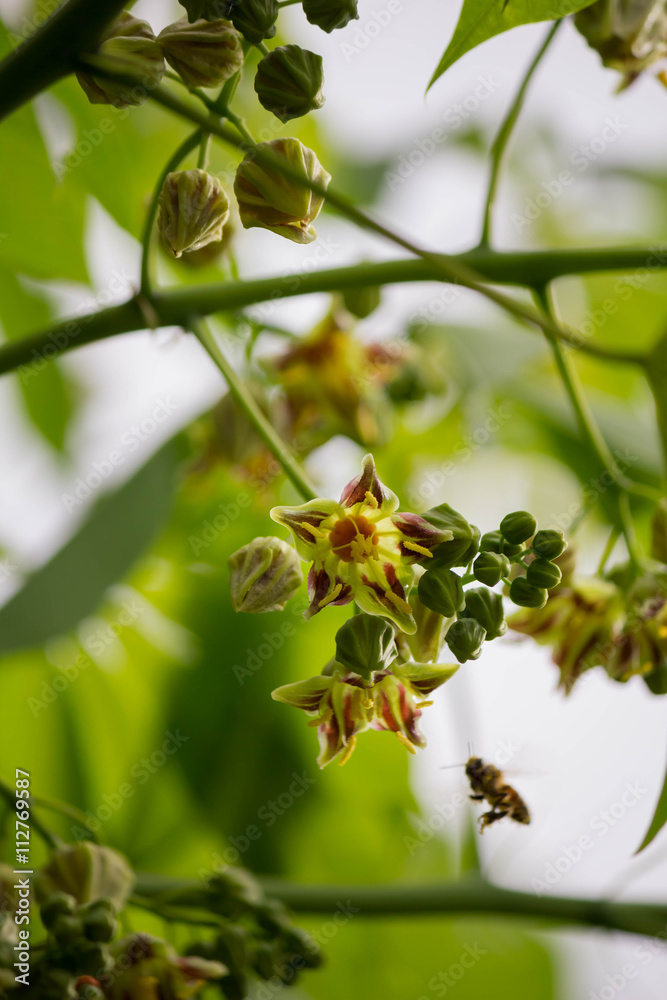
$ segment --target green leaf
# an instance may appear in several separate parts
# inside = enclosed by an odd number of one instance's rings
[[[663,785],[654,814],[646,834],[636,853],[640,853],[645,848],[649,845],[660,831],[667,821],[667,773]]]
[[[169,512],[179,454],[178,439],[174,439],[153,456],[132,478],[115,492],[99,500],[77,534],[44,566],[28,578],[24,586],[0,611],[0,653],[23,648],[33,648],[76,627],[84,618],[96,611],[108,587],[122,579],[150,543]]]
[[[557,3],[553,0],[464,0],[460,16],[452,38],[429,83],[429,89],[443,73],[464,54],[483,42],[501,33],[524,24],[557,19],[565,15],[574,13],[591,5],[594,0],[569,0],[564,4]]]

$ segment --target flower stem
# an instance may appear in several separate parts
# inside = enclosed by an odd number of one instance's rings
[[[207,170],[208,166],[211,137],[209,133],[205,135],[202,135],[200,142],[197,165],[198,169],[203,170]]]
[[[236,372],[223,353],[211,331],[203,320],[191,318],[188,325],[223,375],[228,385],[231,395],[265,444],[280,464],[292,483],[306,501],[315,499],[317,494],[285,443],[277,434]]]
[[[30,825],[46,844],[52,849],[57,848],[60,844],[59,838],[48,829],[41,821],[34,811],[31,811],[30,818]],[[16,798],[15,789],[7,782],[0,778],[0,794],[5,800],[11,809],[15,809],[16,805]],[[29,799],[33,800],[32,795]]]
[[[534,74],[551,43],[561,23],[560,19],[552,26],[538,52],[526,73],[514,100],[507,113],[494,140],[491,150],[491,170],[484,214],[482,232],[479,247],[485,247],[490,244],[493,207],[494,207],[501,164],[510,138],[523,106],[528,87]]]

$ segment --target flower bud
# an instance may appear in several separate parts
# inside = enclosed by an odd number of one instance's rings
[[[525,576],[521,576],[514,579],[511,584],[509,592],[510,599],[517,605],[522,607],[538,609],[544,607],[548,598],[548,594],[546,589],[539,588],[530,583]]]
[[[531,562],[526,571],[526,580],[532,585],[536,587],[549,590],[555,588],[561,582],[562,574],[558,566],[554,563],[545,559],[539,558]]]
[[[481,654],[483,643],[486,637],[486,631],[474,618],[462,618],[452,623],[446,635],[446,641],[449,648],[460,664],[470,659],[477,659]]]
[[[238,166],[234,186],[242,224],[247,229],[255,227],[265,228],[298,243],[311,243],[316,237],[316,232],[312,224],[319,214],[323,204],[324,198],[296,180],[285,176],[273,165],[265,166],[258,163],[253,149]],[[303,177],[326,188],[331,178],[321,165],[313,151],[304,146],[296,138],[282,138],[259,144],[257,150],[270,153],[275,157],[285,160],[287,165]]]
[[[343,28],[353,19],[358,19],[357,0],[303,0],[303,9],[308,21],[328,33],[336,29]]]
[[[163,54],[148,22],[136,18],[124,10],[104,37],[96,53],[111,69],[138,80],[137,87],[95,76],[93,72],[77,72],[77,78],[90,102],[96,104],[111,104],[118,108],[140,105],[147,99],[149,89],[159,84],[165,71]]]
[[[336,660],[345,670],[354,672],[370,682],[374,673],[388,669],[397,656],[397,650],[392,626],[384,619],[366,614],[360,614],[348,619],[336,634]]]
[[[465,593],[465,607],[461,617],[465,619],[473,619],[483,627],[486,633],[486,641],[492,640],[505,634],[507,627],[504,617],[503,604],[501,595],[482,587],[468,589]]]
[[[79,911],[83,921],[83,933],[88,940],[99,943],[108,943],[114,938],[118,926],[115,917],[115,908],[108,900],[102,899],[87,905]]]
[[[562,531],[554,529],[542,529],[536,533],[532,543],[532,548],[537,555],[544,559],[553,560],[559,557],[566,548],[566,544]]]
[[[58,917],[64,915],[70,916],[75,912],[77,905],[75,898],[67,893],[56,891],[48,896],[40,906],[40,917],[44,925],[47,929],[51,928]]]
[[[78,844],[59,848],[52,853],[50,861],[40,874],[38,885],[38,898],[45,900],[52,893],[59,890],[70,895],[80,904],[103,899],[108,900],[120,911],[130,895],[135,879],[134,874],[123,855],[111,848],[85,841]]]
[[[495,552],[485,551],[478,555],[473,565],[473,573],[478,581],[488,586],[495,586],[503,577],[507,576],[510,570],[510,565],[506,556]]]
[[[462,515],[447,504],[443,504],[430,509],[420,516],[438,529],[451,531],[453,538],[443,542],[434,550],[434,556],[442,566],[449,568],[454,566],[467,565],[475,553],[470,554],[472,548],[478,546],[479,532]]]
[[[197,250],[222,238],[223,230],[229,214],[229,201],[218,179],[200,168],[170,173],[166,176],[159,199],[158,229],[165,246],[176,259],[183,253]]]
[[[463,590],[460,576],[448,569],[439,566],[428,569],[419,580],[418,589],[418,595],[421,602],[428,608],[446,618],[452,617],[463,608],[464,602]]]
[[[231,555],[228,561],[230,572],[230,591],[233,606],[236,612],[256,613],[282,610],[298,589],[303,579],[300,559],[291,545],[276,537],[271,536],[257,538]]]
[[[625,86],[633,81],[642,70],[667,53],[667,13],[664,2],[653,0],[626,0],[622,3],[598,0],[587,8],[577,13],[574,18],[575,25],[591,47],[598,52],[604,65],[625,73]]]
[[[365,319],[377,309],[381,301],[381,290],[379,286],[369,285],[356,288],[349,288],[342,291],[341,295],[345,309],[352,315],[360,319]]]
[[[505,541],[500,531],[491,531],[482,535],[480,542],[480,552],[493,552],[499,554],[503,552]]]
[[[450,620],[424,606],[414,589],[409,598],[410,603],[417,626],[416,632],[410,636],[399,632],[396,637],[400,648],[406,648],[417,663],[437,662],[444,641],[446,628]]]
[[[167,60],[189,86],[211,88],[219,86],[241,69],[243,62],[242,38],[229,21],[221,20],[213,21],[199,20],[190,25],[186,18],[166,27],[159,35],[157,40],[163,51]]]
[[[254,83],[254,88],[263,107],[272,113],[284,123],[322,107],[324,100],[322,93],[323,77],[322,60],[320,56],[297,45],[291,44],[274,49],[262,58],[258,65]]]
[[[250,44],[257,45],[266,38],[272,38],[276,33],[276,22],[279,11],[278,0],[227,0],[227,6],[228,12],[224,15],[230,19],[236,28]]]
[[[187,13],[189,22],[192,23],[199,19],[204,19],[208,21],[214,21],[228,16],[227,8],[230,6],[230,0],[178,0]]]
[[[506,515],[501,522],[500,527],[500,531],[504,538],[512,545],[518,545],[533,536],[537,528],[537,524],[535,518],[529,512],[523,511],[518,511]]]

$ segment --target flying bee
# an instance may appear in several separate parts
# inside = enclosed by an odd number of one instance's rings
[[[506,816],[521,824],[530,824],[530,814],[527,806],[516,790],[504,781],[502,772],[491,764],[485,764],[482,758],[471,756],[465,766],[465,773],[469,780],[472,792],[470,799],[476,801],[485,801],[492,807],[489,811],[482,814],[479,821],[481,833],[487,827]]]

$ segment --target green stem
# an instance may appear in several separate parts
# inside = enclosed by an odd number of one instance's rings
[[[59,838],[48,829],[41,821],[34,811],[31,810],[29,822],[31,829],[33,829],[51,849],[56,849],[60,844]],[[11,810],[15,809],[16,805],[16,798],[15,789],[7,782],[0,778],[0,795],[4,798]],[[30,796],[32,802],[33,797]]]
[[[198,169],[203,170],[207,170],[208,166],[211,138],[210,134],[201,137],[197,164]]]
[[[621,532],[617,526],[613,526],[600,558],[600,560],[596,571],[596,575],[601,575],[604,571],[607,562],[620,536]]]
[[[204,140],[202,131],[197,129],[186,138],[173,154],[161,172],[155,185],[150,204],[144,224],[142,236],[142,247],[140,295],[150,300],[152,296],[152,292],[150,272],[150,252],[153,230],[158,212],[159,197],[165,180],[168,174],[175,171],[188,154],[197,146],[199,142]]]
[[[75,807],[61,801],[42,796],[31,796],[33,802],[41,808],[59,814],[68,819],[76,821],[89,835],[89,839],[95,843],[99,843],[99,836],[92,830],[84,813]]]
[[[315,499],[317,494],[286,445],[275,431],[220,348],[214,336],[202,320],[190,318],[188,325],[214,362],[223,374],[233,398],[265,444],[280,464],[292,483],[306,501]]]
[[[528,69],[514,100],[499,130],[491,148],[491,171],[485,207],[480,246],[484,247],[490,244],[491,236],[492,214],[496,196],[501,165],[510,138],[523,106],[528,87],[534,74],[560,26],[561,21],[556,21],[547,34],[546,38]]]

